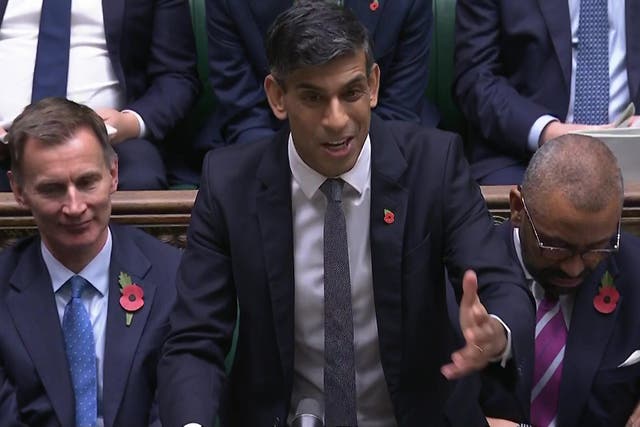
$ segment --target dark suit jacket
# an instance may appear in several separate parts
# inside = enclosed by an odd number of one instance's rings
[[[103,13],[107,47],[112,65],[125,97],[125,108],[135,111],[140,114],[144,121],[151,140],[162,140],[171,128],[188,113],[199,91],[199,84],[196,68],[195,45],[190,16],[188,2],[180,0],[103,0]],[[0,24],[4,15],[8,0],[0,0]]]
[[[640,397],[640,363],[618,368],[632,353],[640,348],[640,289],[637,285],[640,269],[637,262],[640,255],[640,239],[629,234],[623,233],[619,252],[598,266],[593,273],[580,287],[575,300],[564,357],[558,414],[558,426],[574,427],[593,426],[607,427],[625,425]],[[515,414],[521,420],[528,419],[528,412],[531,386],[520,388],[519,402],[515,402],[510,394],[502,394],[501,387],[495,387],[495,383],[485,381],[483,394],[485,411],[490,415],[505,416]],[[598,293],[601,279],[606,270],[610,272],[620,296],[615,310],[609,314],[599,313],[594,307],[594,298]],[[499,233],[505,240],[513,258],[517,260],[513,239],[511,222],[500,225]],[[521,354],[523,370],[530,379],[533,371],[534,355]]]
[[[283,125],[271,113],[263,88],[263,80],[269,72],[265,49],[265,39],[268,28],[278,15],[293,4],[292,0],[210,0],[206,2],[209,42],[210,78],[218,103],[208,129],[198,143],[200,150],[224,143],[251,142],[271,135]],[[379,0],[379,7],[375,12],[370,9],[371,0],[345,0],[343,5],[352,9],[369,32],[373,41],[374,56],[381,69],[381,86],[378,106],[375,111],[384,119],[408,120],[434,126],[439,122],[436,108],[428,102],[425,95],[428,79],[428,56],[431,43],[432,0]]]
[[[287,129],[271,139],[210,151],[204,165],[202,185],[193,210],[186,251],[178,278],[178,303],[172,317],[172,331],[165,345],[159,368],[159,400],[163,425],[176,426],[192,421],[212,426],[225,385],[224,359],[229,348],[236,317],[236,298],[239,306],[239,335],[236,355],[220,413],[224,425],[245,426],[284,426],[289,409],[293,378],[294,338],[294,285],[291,177],[287,152]],[[384,121],[374,115],[371,124],[371,222],[370,237],[374,296],[382,365],[398,423],[402,426],[423,426],[426,418],[432,426],[446,425],[442,412],[452,387],[438,371],[453,351],[453,334],[447,315],[444,278],[444,259],[459,297],[463,271],[471,267],[478,272],[481,297],[489,311],[501,317],[511,328],[516,345],[533,333],[533,305],[502,243],[494,238],[492,222],[479,189],[470,176],[458,136],[404,122]],[[387,225],[383,220],[385,208],[395,212],[395,222]],[[483,420],[472,420],[470,425],[484,425]]]
[[[500,1],[496,0],[458,0],[456,10],[455,95],[457,102],[470,124],[472,174],[477,179],[505,166],[528,162],[532,154],[527,148],[527,139],[530,128],[538,117],[548,113],[564,121],[568,110],[571,79],[571,32],[568,5],[567,1],[545,0]],[[640,106],[640,28],[637,24],[640,20],[640,0],[626,0],[626,30],[628,82],[631,100]]]
[[[103,376],[103,411],[105,427],[148,425],[157,418],[157,408],[153,407],[156,385],[156,367],[160,349],[169,328],[168,321],[169,313],[175,298],[174,280],[181,252],[138,230],[128,227],[111,225],[113,243],[111,260]],[[29,238],[3,251],[0,257],[0,375],[0,426],[68,427],[74,425],[75,412],[73,394],[60,323],[49,275],[41,255],[40,238]],[[118,277],[120,272],[127,272],[144,290],[144,306],[134,314],[130,327],[125,326],[125,313],[119,304],[120,292]]]

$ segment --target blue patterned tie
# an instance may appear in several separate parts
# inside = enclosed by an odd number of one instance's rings
[[[608,0],[581,0],[580,5],[576,67],[574,113],[574,123],[587,124],[603,124],[609,122],[609,41]]]
[[[63,320],[63,331],[67,356],[75,398],[76,427],[94,427],[97,419],[97,366],[93,331],[89,315],[82,302],[81,295],[84,290],[91,285],[82,276],[74,275],[66,282],[71,284],[71,299],[65,309]]]
[[[341,197],[344,182],[340,179],[328,179],[321,185],[321,190],[327,198],[328,203],[325,216],[324,231],[324,325],[325,342],[324,355],[325,360],[324,373],[325,426],[357,426],[355,372],[354,339],[349,262],[346,226]]]
[[[32,103],[49,96],[66,97],[68,75],[71,19],[71,0],[43,0],[41,11],[38,41],[32,88]]]

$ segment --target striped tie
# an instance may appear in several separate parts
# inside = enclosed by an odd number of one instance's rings
[[[557,411],[560,385],[562,374],[562,364],[565,351],[565,346],[567,335],[567,330],[560,304],[557,297],[546,294],[538,307],[536,318],[535,343],[534,386],[531,395],[531,423],[537,427],[544,427],[557,426]]]

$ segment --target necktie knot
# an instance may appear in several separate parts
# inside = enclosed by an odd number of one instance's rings
[[[75,275],[70,278],[68,282],[70,283],[71,289],[71,298],[81,298],[82,294],[87,287],[88,283],[83,277],[78,275]]]
[[[340,203],[341,201],[344,182],[341,178],[327,178],[320,188],[326,197],[329,202],[336,202]]]

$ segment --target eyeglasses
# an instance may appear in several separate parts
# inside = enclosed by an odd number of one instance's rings
[[[578,254],[581,256],[582,260],[590,264],[597,263],[610,254],[618,252],[620,245],[621,218],[619,219],[617,227],[617,232],[615,236],[615,243],[613,236],[608,245],[610,247],[588,249],[583,251],[578,251],[574,248],[564,247],[560,247],[545,245],[541,240],[526,205],[524,197],[521,192],[521,198],[524,210],[527,216],[535,237],[542,256],[550,260],[558,262],[571,258]]]

